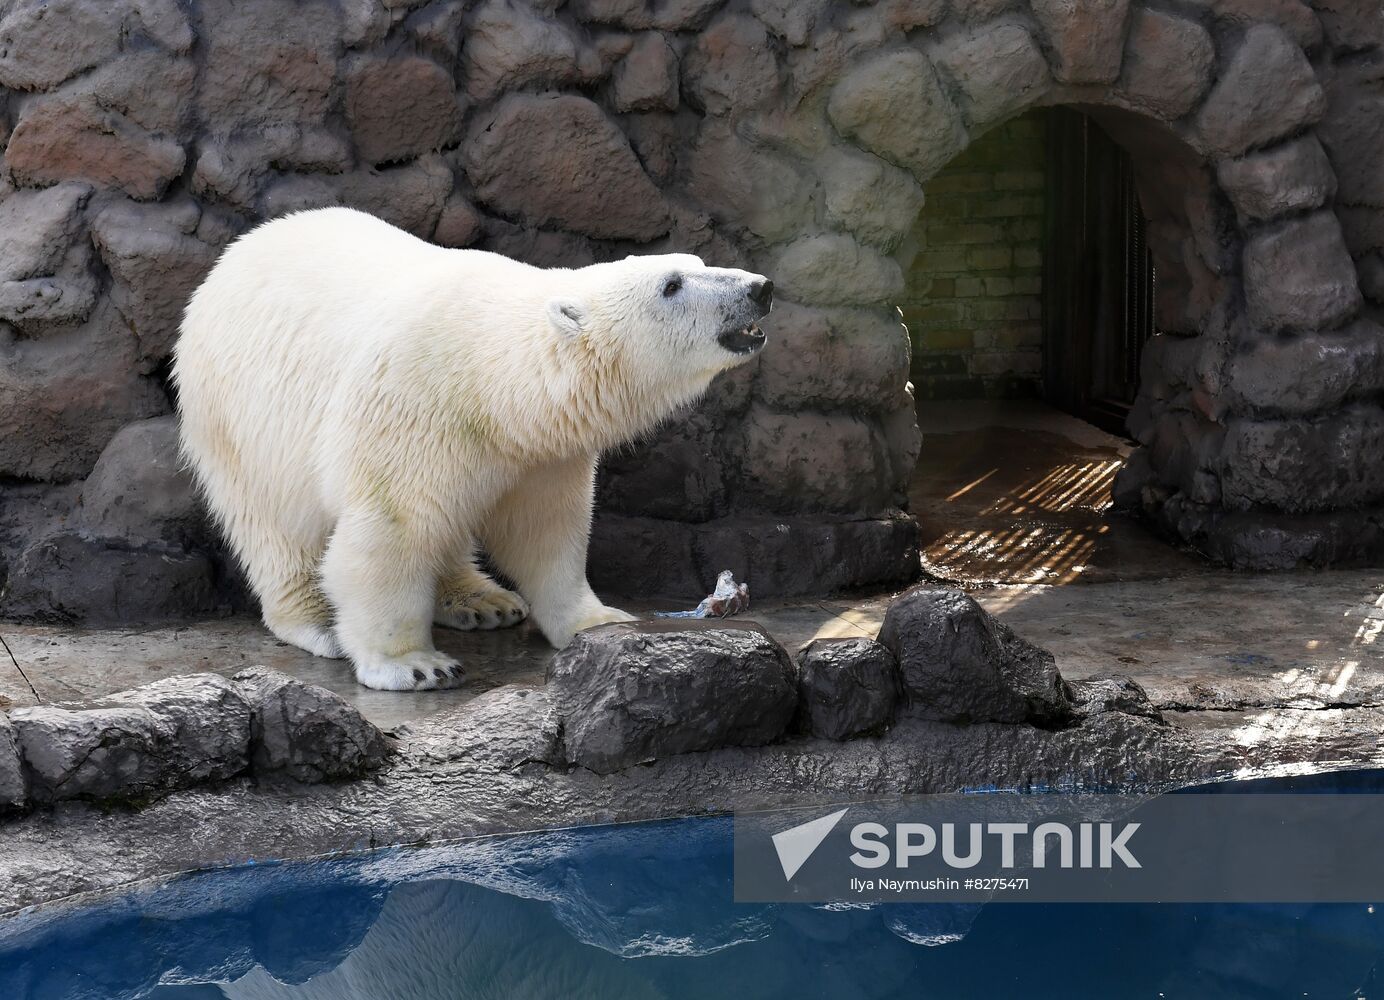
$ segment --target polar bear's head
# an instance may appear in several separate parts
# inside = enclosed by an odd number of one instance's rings
[[[582,341],[602,356],[619,359],[620,367],[661,384],[705,385],[719,372],[748,360],[764,346],[765,336],[756,324],[771,309],[773,285],[765,276],[737,269],[709,267],[697,256],[685,254],[630,256],[621,261],[598,264],[568,272],[569,279],[548,304],[548,318],[559,337]]]

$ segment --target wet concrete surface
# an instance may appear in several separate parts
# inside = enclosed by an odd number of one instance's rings
[[[1038,402],[947,401],[919,403],[919,421],[925,441],[910,492],[910,504],[920,523],[925,567],[934,574],[972,585],[996,582],[1057,584],[1181,577],[1212,571],[1204,559],[1157,536],[1140,520],[1111,511],[1110,487],[1133,444]]]

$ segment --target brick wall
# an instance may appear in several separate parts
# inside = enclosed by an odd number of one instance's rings
[[[1045,113],[1037,110],[992,130],[961,154],[926,186],[926,203],[912,234],[918,248],[900,307],[914,346],[912,380],[919,398],[1015,397],[1036,395],[1041,381],[1041,320],[1042,240],[1045,170]]]

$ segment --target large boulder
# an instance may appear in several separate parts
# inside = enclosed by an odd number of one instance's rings
[[[464,148],[467,175],[475,186],[480,201],[500,213],[539,227],[556,227],[598,237],[650,240],[669,231],[669,212],[663,196],[646,175],[623,134],[601,108],[586,98],[575,96],[511,94],[478,119]]]
[[[193,478],[183,466],[179,454],[177,420],[172,414],[129,424],[120,430],[103,451],[83,489],[82,523],[93,535],[128,539],[133,541],[158,540],[186,544],[202,533],[203,518]]]
[[[22,809],[28,801],[28,779],[23,767],[16,735],[13,725],[4,713],[0,711],[0,816],[9,811]]]
[[[773,267],[776,284],[788,298],[807,304],[822,305],[852,304],[884,305],[893,301],[904,291],[905,281],[897,261],[840,233],[821,233],[800,238],[789,245],[782,251]]]
[[[53,95],[27,104],[5,149],[6,161],[16,181],[26,186],[44,186],[72,179],[83,179],[122,190],[135,199],[156,200],[182,171],[186,162],[186,152],[175,139],[149,132],[121,114],[98,106],[95,102]]]
[[[1119,75],[1130,6],[1129,0],[1032,0],[1032,10],[1055,55],[1054,74],[1061,83],[1084,84],[1113,82]]]
[[[0,21],[0,85],[21,90],[48,89],[114,55],[121,46],[121,22],[128,8],[126,4],[107,0],[22,0],[6,6]]]
[[[688,190],[719,222],[747,230],[749,234],[766,241],[783,240],[799,233],[812,222],[814,209],[813,190],[817,181],[787,159],[764,150],[741,137],[726,119],[708,119],[699,132],[686,159]]]
[[[356,778],[379,767],[391,751],[384,734],[341,697],[319,686],[304,683],[285,674],[263,667],[253,667],[236,673],[232,680],[251,708],[250,763],[256,777],[282,776],[306,783]]]
[[[1026,723],[1050,727],[1066,725],[1076,717],[1072,691],[1057,670],[1053,655],[1025,640],[984,611],[973,599],[962,593],[922,585],[899,596],[886,613],[878,640],[896,656],[909,714],[921,718],[960,723],[985,722]]]
[[[456,142],[461,124],[461,111],[451,73],[433,60],[415,54],[388,58],[370,55],[354,57],[346,67],[346,116],[362,160],[374,164],[407,160]]]
[[[248,703],[232,683],[217,675],[201,674],[169,678],[106,697],[88,708],[65,708],[48,705],[14,710],[10,715],[30,780],[32,799],[41,803],[75,799],[134,801],[207,782],[228,779],[246,770],[252,717]]]
[[[1144,688],[1130,677],[1118,673],[1085,678],[1071,683],[1074,698],[1082,715],[1087,717],[1112,712],[1145,717],[1160,723],[1164,722],[1162,714],[1151,702]]]
[[[719,19],[700,35],[686,57],[683,67],[687,97],[711,116],[725,115],[733,111],[742,113],[760,107],[778,95],[780,76],[773,45],[763,25],[751,17],[732,14]]]
[[[586,49],[571,28],[560,20],[535,9],[533,5],[502,0],[488,0],[475,10],[464,30],[462,54],[466,70],[466,88],[468,95],[479,101],[487,101],[502,93],[522,90],[536,83],[569,84],[594,78],[601,71],[601,64],[595,53]]]
[[[1327,210],[1257,231],[1245,244],[1243,265],[1246,303],[1251,321],[1260,329],[1269,331],[1323,329],[1340,325],[1357,313],[1363,302],[1355,269],[1336,216]]]
[[[1263,221],[1319,207],[1335,195],[1336,177],[1319,141],[1312,134],[1239,159],[1223,161],[1218,165],[1218,179],[1243,220]]]
[[[112,277],[111,298],[137,339],[142,363],[150,368],[166,359],[171,353],[189,297],[213,266],[221,248],[195,236],[202,212],[192,199],[180,199],[155,205],[117,202],[99,212],[92,224],[93,240]]]
[[[813,640],[799,654],[799,687],[798,706],[793,725],[795,731],[826,739],[844,740],[863,735],[879,735],[891,723],[898,696],[898,666],[890,651],[874,640],[861,637]]]
[[[961,95],[960,108],[973,129],[983,129],[1009,118],[1030,106],[1051,86],[1052,81],[1046,60],[1029,31],[1015,23],[997,21],[968,31],[938,45],[934,53],[936,64],[955,84]]]
[[[824,189],[828,221],[887,252],[893,250],[914,226],[924,203],[924,192],[911,175],[872,155],[853,149],[831,147],[818,158],[816,171]]]
[[[1197,115],[1195,127],[1202,146],[1215,157],[1231,157],[1289,135],[1320,119],[1326,107],[1326,96],[1301,48],[1278,27],[1260,24],[1250,28]]]
[[[887,160],[913,172],[921,181],[930,177],[967,146],[968,136],[958,111],[947,96],[933,66],[923,54],[909,49],[874,56],[855,67],[834,86],[828,101],[828,116],[838,132]]]
[[[216,612],[220,606],[215,567],[208,555],[168,543],[142,543],[121,539],[96,538],[77,532],[63,530],[34,540],[12,564],[2,606],[6,616],[65,622],[79,621],[91,625],[165,621]]]
[[[874,422],[849,413],[825,414],[809,412],[784,413],[755,405],[741,422],[741,481],[746,500],[755,507],[782,512],[819,511],[882,514],[889,509],[893,499],[893,484],[882,435]]]
[[[1159,118],[1172,121],[1193,109],[1210,82],[1215,60],[1214,43],[1209,33],[1194,21],[1159,11],[1136,7],[1131,19],[1124,63],[1118,93],[1128,103]]]
[[[582,632],[548,664],[547,680],[563,724],[566,761],[605,774],[646,761],[676,754],[738,746],[763,746],[783,736],[797,706],[797,671],[789,655],[756,624],[720,620],[611,624]]]

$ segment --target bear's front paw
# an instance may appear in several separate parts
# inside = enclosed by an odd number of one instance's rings
[[[418,650],[395,657],[367,654],[353,658],[357,680],[366,687],[378,690],[403,691],[422,691],[458,687],[464,680],[464,670],[458,661],[436,650]]]

